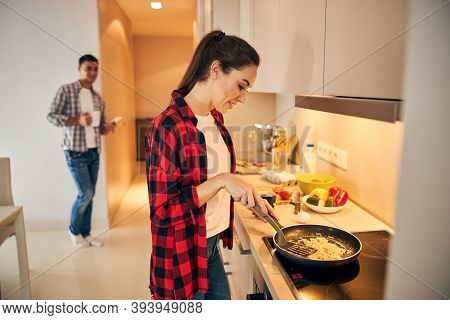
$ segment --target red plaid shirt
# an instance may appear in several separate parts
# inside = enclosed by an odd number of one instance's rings
[[[206,235],[206,204],[200,207],[196,187],[207,180],[207,155],[204,135],[196,127],[197,119],[183,98],[187,93],[184,89],[172,92],[172,101],[165,111],[155,118],[146,131],[146,164],[152,239],[152,250],[150,266],[150,289],[155,299],[191,299],[196,290],[205,294],[208,288],[207,267],[208,261]],[[235,154],[231,137],[223,122],[223,115],[214,108],[211,113],[230,153],[231,163],[231,173],[235,173]],[[230,226],[220,234],[224,248],[233,249],[233,222],[234,212],[233,199],[231,196]]]

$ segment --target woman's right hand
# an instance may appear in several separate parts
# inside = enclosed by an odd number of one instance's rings
[[[256,217],[266,222],[253,207],[257,204],[260,206],[263,213],[268,214],[278,220],[278,218],[274,211],[273,207],[269,203],[267,200],[261,198],[259,194],[254,188],[253,186],[237,176],[232,174],[225,174],[224,179],[223,187],[228,191],[235,201],[240,203],[242,205],[251,210]]]

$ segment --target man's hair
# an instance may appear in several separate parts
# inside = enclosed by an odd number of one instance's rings
[[[98,59],[94,56],[90,54],[88,54],[81,56],[79,59],[79,66],[81,66],[83,62],[88,61],[93,62],[97,62],[98,64]]]

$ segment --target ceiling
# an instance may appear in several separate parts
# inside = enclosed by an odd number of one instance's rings
[[[160,36],[193,36],[193,22],[196,16],[196,0],[161,0],[163,8],[159,10],[154,10],[150,8],[150,0],[115,0],[127,15],[131,22],[133,35]]]

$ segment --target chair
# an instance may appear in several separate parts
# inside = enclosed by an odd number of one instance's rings
[[[0,158],[0,206],[14,206],[14,203],[12,193],[11,183],[10,158]],[[0,247],[4,241],[11,236],[14,235],[14,225],[9,225],[5,228],[0,230]]]
[[[25,231],[23,219],[23,212],[21,207],[14,207],[14,204],[11,185],[11,177],[10,162],[9,158],[0,158],[0,209],[2,209],[0,224],[0,245],[11,236],[16,235],[16,240],[18,253],[20,278],[21,288],[20,292],[23,299],[30,299],[30,294],[29,271]],[[0,300],[2,296],[1,293],[1,285],[0,288]]]
[[[8,158],[0,158],[0,206],[14,206],[11,184],[11,180],[10,159]],[[1,240],[0,243],[1,245]]]

